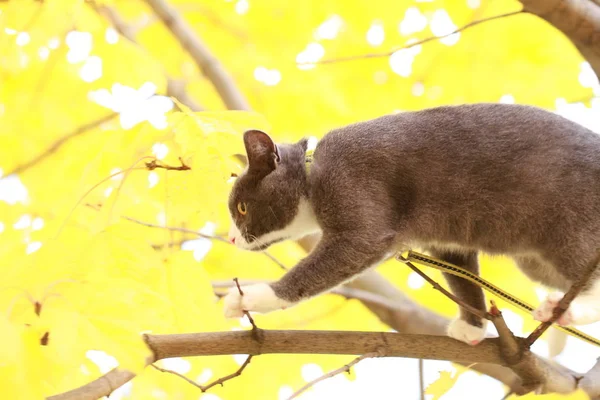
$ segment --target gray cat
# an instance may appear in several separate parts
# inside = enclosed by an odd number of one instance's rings
[[[249,167],[236,181],[228,200],[232,221],[230,240],[243,249],[258,251],[278,242],[322,231],[322,238],[315,249],[277,282],[243,287],[244,297],[235,288],[225,297],[225,314],[229,317],[242,317],[243,310],[265,312],[287,307],[340,285],[387,258],[400,248],[423,248],[434,256],[478,273],[477,252],[510,255],[531,279],[557,289],[533,312],[536,320],[548,320],[563,294],[585,271],[600,247],[600,136],[582,126],[549,112],[529,106],[494,104],[476,104],[440,107],[416,112],[403,112],[333,130],[321,139],[314,152],[314,160],[306,156],[308,140],[292,144],[275,144],[266,133],[254,130],[243,134]],[[563,325],[587,324],[600,320],[600,273],[588,285],[558,322]],[[470,344],[478,344],[485,336],[485,322],[462,310],[460,317],[451,323],[447,331],[450,336]],[[485,310],[484,294],[480,288],[458,277],[446,276],[453,292],[474,307]]]

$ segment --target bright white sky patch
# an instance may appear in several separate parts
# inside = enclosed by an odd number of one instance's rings
[[[499,100],[500,103],[509,104],[514,104],[515,102],[515,101],[514,97],[510,94],[506,94],[502,96],[501,97]]]
[[[5,226],[3,222],[0,222],[0,233],[4,232]]]
[[[156,129],[165,129],[167,126],[167,121],[165,113],[172,109],[173,103],[168,97],[155,95],[156,85],[150,82],[146,82],[137,90],[133,88],[117,83],[112,86],[111,91],[103,89],[92,91],[88,94],[89,99],[98,104],[114,111],[120,113],[120,122],[122,127],[127,130],[144,121],[149,121]]]
[[[161,363],[165,369],[171,370],[176,372],[180,374],[186,374],[191,370],[191,366],[190,362],[181,358],[168,358],[163,360],[162,358]]]
[[[111,169],[109,175],[110,173],[111,177],[110,179],[114,181],[119,181],[123,180],[123,174],[119,174],[122,170],[120,168],[116,167]]]
[[[425,88],[423,83],[419,82],[415,82],[412,87],[411,89],[411,93],[415,96],[417,97],[422,96],[425,92]]]
[[[30,215],[28,214],[24,214],[13,224],[13,228],[17,230],[20,230],[28,228],[31,224],[32,219]]]
[[[29,243],[26,248],[26,254],[28,254],[28,255],[33,253],[40,249],[42,246],[42,242],[38,241],[34,241],[34,242]]]
[[[249,9],[249,4],[248,0],[238,0],[235,5],[235,10],[237,14],[243,15],[247,13]]]
[[[10,205],[14,205],[18,203],[25,204],[28,200],[28,192],[26,188],[15,174],[7,176],[0,179],[0,201],[4,201]]]
[[[102,59],[96,56],[91,56],[86,59],[84,64],[81,68],[79,72],[81,78],[86,82],[90,83],[102,77]]]
[[[320,377],[324,374],[323,370],[319,365],[312,363],[308,363],[310,364],[306,364],[301,367],[301,374],[303,379],[307,382],[313,381],[314,380]]]
[[[278,84],[281,80],[281,73],[276,69],[271,70],[261,66],[254,69],[254,76],[256,80],[268,86],[273,86]]]
[[[381,45],[385,39],[385,33],[383,24],[379,21],[374,21],[367,32],[366,37],[367,41],[370,45],[375,47]]]
[[[49,48],[44,46],[44,47],[39,48],[38,53],[38,55],[42,61],[48,59],[50,52]]]
[[[307,63],[311,63],[319,61],[325,54],[325,49],[321,44],[317,43],[310,43],[304,50],[297,55],[296,60],[297,64]],[[298,65],[298,69],[310,69],[315,67],[315,65],[307,64],[303,65]]]
[[[44,222],[43,218],[39,217],[35,217],[37,218],[34,218],[31,224],[31,228],[35,231],[40,230],[44,227]]]
[[[17,35],[16,40],[16,44],[19,46],[24,46],[30,43],[30,35],[26,32],[21,32]]]
[[[593,100],[591,109],[587,107],[581,102],[573,103],[569,103],[563,98],[556,99],[556,112],[557,114],[576,122],[600,134],[600,118],[597,117],[600,113],[600,99]]]
[[[152,147],[152,152],[157,159],[160,160],[164,159],[167,155],[169,151],[169,149],[167,145],[166,144],[157,142]]]
[[[181,246],[181,250],[188,251],[193,251],[193,256],[196,261],[200,261],[205,258],[208,253],[212,247],[212,241],[211,239],[199,237],[200,238],[183,242]],[[216,227],[215,223],[207,222],[198,232],[204,235],[210,236],[214,235]]]
[[[431,31],[435,36],[439,37],[450,34],[458,28],[452,21],[448,13],[444,9],[439,9],[434,12],[430,22],[430,27]],[[446,45],[451,46],[457,43],[460,38],[460,32],[439,40],[440,42]]]
[[[412,289],[418,289],[422,288],[425,283],[425,280],[415,272],[411,272],[408,278],[408,286]]]
[[[590,65],[589,62],[582,62],[580,66],[581,70],[578,78],[581,85],[585,88],[590,88],[594,89],[594,95],[600,95],[600,82]]]
[[[206,383],[212,378],[213,374],[212,370],[209,368],[204,368],[200,374],[197,377],[195,381],[199,384],[202,385]]]
[[[481,0],[467,0],[467,6],[472,9],[476,9],[480,7],[481,3]]]
[[[119,364],[117,360],[112,356],[102,351],[94,350],[90,350],[86,352],[86,357],[99,367],[101,373],[104,374],[112,369],[117,368]]]
[[[291,386],[286,385],[282,386],[281,386],[278,392],[278,400],[286,400],[290,398],[294,392],[294,390]]]
[[[7,26],[4,30],[6,34],[11,35],[13,35],[17,34],[17,30],[16,30],[8,27]]]
[[[56,49],[59,47],[60,43],[60,39],[58,38],[51,38],[48,42],[48,47],[51,49]]]
[[[158,173],[157,173],[154,171],[150,171],[148,175],[149,188],[153,188],[154,187],[159,183],[160,179]]]
[[[418,45],[407,49],[402,49],[395,52],[390,56],[389,61],[390,66],[392,70],[397,74],[403,77],[407,77],[411,75],[412,71],[412,64],[416,55],[420,53],[422,45]]]
[[[331,40],[335,39],[339,33],[343,25],[343,19],[338,15],[333,15],[321,24],[316,30],[313,37],[317,40],[323,40],[321,39]]]
[[[87,59],[91,52],[92,48],[92,44],[93,38],[90,32],[86,32],[72,31],[67,34],[66,39],[66,43],[69,48],[69,52],[67,54],[67,59],[69,63],[78,63],[83,61]]]
[[[113,28],[112,27],[108,27],[105,32],[105,39],[107,43],[111,44],[115,44],[117,43],[119,39],[119,35],[117,31]]]
[[[400,34],[405,35],[410,35],[422,31],[427,25],[427,19],[420,11],[417,7],[409,7],[406,11],[403,19],[398,26],[398,30]]]

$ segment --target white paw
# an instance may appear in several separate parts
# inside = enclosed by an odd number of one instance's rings
[[[237,318],[242,317],[245,311],[254,311],[264,313],[279,309],[283,309],[289,307],[292,303],[277,297],[271,286],[265,283],[258,284],[241,287],[243,294],[241,296],[237,287],[231,288],[224,299],[224,313],[226,318]]]
[[[448,336],[460,341],[464,342],[470,345],[477,345],[485,338],[486,334],[487,320],[483,321],[483,327],[476,327],[461,319],[454,319],[449,325],[447,331]]]
[[[558,319],[557,324],[564,326],[580,325],[584,325],[600,321],[600,303],[596,297],[583,295],[578,297],[572,301],[566,312]],[[547,298],[534,312],[534,318],[539,321],[545,322],[551,319],[554,309],[565,294],[561,292],[555,292],[549,294]]]
[[[554,308],[558,305],[559,301],[564,297],[564,293],[560,292],[553,292],[548,294],[547,298],[533,311],[533,315],[534,319],[541,322],[545,322],[551,319],[553,312]]]

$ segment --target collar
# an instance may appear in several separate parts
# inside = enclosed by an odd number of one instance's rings
[[[310,171],[310,168],[313,162],[313,155],[318,142],[318,140],[314,137],[309,137],[307,143],[307,149],[305,153],[305,166],[306,174],[308,175]]]

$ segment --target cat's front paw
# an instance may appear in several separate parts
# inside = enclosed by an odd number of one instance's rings
[[[226,318],[237,318],[242,317],[245,311],[254,311],[264,313],[288,307],[293,304],[277,296],[269,284],[263,283],[240,287],[244,295],[241,295],[237,287],[231,288],[224,299],[224,313]]]
[[[482,321],[484,326],[480,327],[472,325],[465,321],[461,319],[454,319],[449,325],[447,331],[448,336],[460,341],[464,342],[470,345],[477,345],[485,338],[486,334],[487,320]]]
[[[583,295],[574,299],[567,310],[563,314],[556,322],[561,326],[584,325],[600,321],[600,306],[596,297]],[[544,322],[549,321],[552,317],[554,308],[558,306],[558,304],[565,294],[561,292],[555,292],[549,294],[545,301],[541,303],[539,307],[534,312],[534,318],[539,321]]]

